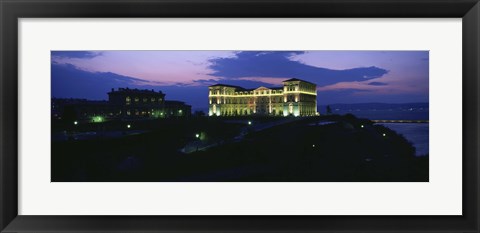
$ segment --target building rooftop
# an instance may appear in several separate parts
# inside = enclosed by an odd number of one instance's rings
[[[108,94],[117,93],[126,93],[124,92],[132,93],[136,93],[141,94],[139,93],[148,94],[155,94],[159,93],[162,94],[162,91],[158,91],[157,93],[154,89],[148,90],[150,89],[131,89],[127,87],[128,88],[118,88],[118,90],[115,90],[113,87],[110,93],[109,91]]]
[[[221,84],[217,84],[209,86],[210,87],[222,86],[235,88],[239,89],[246,90],[245,88],[238,86],[233,85]]]
[[[253,88],[249,89],[238,86],[225,84],[215,84],[208,87],[215,87],[219,86],[230,87],[238,89],[238,91],[252,91],[257,89],[258,88]],[[293,78],[283,81],[284,82],[298,81],[308,83],[315,85],[317,84],[303,80],[295,78]],[[282,87],[266,87],[266,88],[274,90],[281,90],[284,88]]]
[[[295,78],[291,78],[293,79],[289,79],[282,82],[284,82],[299,81],[308,83],[316,85],[316,84],[311,82]]]
[[[184,104],[186,103],[182,101],[170,100],[165,100],[165,104]]]

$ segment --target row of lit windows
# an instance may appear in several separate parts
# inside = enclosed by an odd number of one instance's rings
[[[80,114],[84,116],[84,117],[89,116],[99,116],[97,115],[103,116],[110,115],[108,116],[121,115],[121,111],[117,112],[107,112],[101,111],[99,112],[84,112]]]
[[[150,111],[143,111],[135,110],[133,111],[127,110],[126,113],[128,116],[133,115],[144,115],[157,116],[161,117],[165,115],[164,112],[154,111],[152,109],[151,113]],[[180,110],[175,111],[175,113],[178,113],[178,115],[182,115],[183,114],[183,110],[180,109]],[[174,114],[174,111],[170,111],[171,116],[172,115]]]
[[[315,92],[316,90],[316,85],[304,83],[300,83],[302,84],[294,85],[284,86],[284,90],[287,91],[296,91],[311,92]]]
[[[161,98],[156,99],[155,97],[151,97],[150,100],[151,103],[153,103],[157,101],[160,102],[162,102],[163,99]],[[127,96],[125,99],[127,105],[131,103],[131,97]],[[134,100],[134,102],[140,102],[140,98],[139,97],[135,97]],[[149,98],[145,98],[147,97],[143,98],[143,103],[147,103],[149,100]]]
[[[305,83],[301,83],[299,85],[299,89],[297,90],[301,91],[310,92],[315,92],[316,90],[316,85]]]
[[[225,110],[220,112],[220,115],[249,115],[254,114],[258,111],[256,111],[252,109],[247,109],[239,110],[241,109],[238,109],[234,110]],[[283,115],[283,111],[282,110],[278,111],[277,112],[274,108],[269,114],[274,115]]]
[[[254,94],[259,95],[274,94],[278,94],[276,93],[281,94],[282,92],[283,91],[278,91],[278,92],[275,90],[263,90],[261,91],[254,91]]]
[[[241,99],[233,98],[234,99],[227,98],[222,101],[222,99],[218,98],[217,99],[213,98],[210,100],[210,104],[212,104],[212,102],[216,102],[218,104],[222,104],[222,102],[225,104],[245,104],[250,103],[248,104],[263,103],[281,103],[282,101],[282,97],[273,97],[269,98],[263,97],[262,98],[258,98],[257,97],[256,102],[254,98],[248,98],[250,99],[242,98]]]
[[[282,94],[284,92],[281,90],[265,90],[259,91],[241,92],[230,92],[222,93],[218,90],[214,91],[210,91],[209,94],[210,95],[222,95],[220,94],[229,95],[254,95],[252,94],[259,95],[278,94]]]
[[[131,102],[131,98],[130,97],[126,97],[126,102]],[[137,97],[135,97],[134,100],[135,102],[139,102],[141,100]],[[155,102],[156,100],[157,99],[153,97],[151,98],[150,99],[151,102]],[[148,102],[148,98],[143,98],[143,102]],[[159,98],[158,101],[162,101],[162,98]]]
[[[298,91],[298,86],[285,86],[284,89],[286,91]]]
[[[297,100],[294,102],[300,102],[298,101],[303,102],[308,101],[313,102],[311,101],[316,101],[316,96],[308,95],[299,95],[299,97],[295,99]]]
[[[258,99],[257,101],[244,99],[226,99],[223,101],[222,101],[219,99],[212,101],[211,99],[209,103],[212,104],[216,103],[217,104],[255,104],[270,103],[274,104],[278,103],[282,103],[282,98],[276,98],[274,99],[269,100],[265,99]],[[288,101],[283,101],[286,102]]]

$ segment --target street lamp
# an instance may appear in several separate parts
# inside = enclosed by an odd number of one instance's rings
[[[131,125],[129,124],[128,123],[127,128],[131,128]]]
[[[195,136],[197,138],[201,137],[199,136],[201,135],[197,133]]]
[[[248,121],[248,125],[251,125],[253,123],[250,121]]]
[[[74,125],[77,125],[79,123],[76,121],[74,121]]]

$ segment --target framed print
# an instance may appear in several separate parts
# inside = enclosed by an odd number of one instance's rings
[[[355,231],[478,232],[478,106],[479,6],[476,0],[454,1],[433,0],[401,1],[171,1],[38,1],[2,1],[1,132],[1,209],[0,227],[2,232],[105,231],[131,232],[150,231],[275,231],[316,232]]]

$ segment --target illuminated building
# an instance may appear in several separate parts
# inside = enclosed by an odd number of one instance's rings
[[[78,120],[95,123],[101,122],[112,119],[132,120],[141,119],[147,119],[190,116],[191,112],[191,106],[179,101],[165,101],[165,94],[160,91],[158,92],[152,90],[144,90],[124,88],[119,88],[118,90],[112,89],[111,92],[107,93],[109,97],[108,101],[97,101],[82,99],[62,99],[52,98],[52,117],[55,119],[69,119]]]
[[[144,90],[124,88],[120,88],[117,90],[112,89],[108,94],[110,104],[118,107],[121,111],[120,113],[122,118],[155,117],[160,117],[164,111],[165,99],[165,95],[161,91],[157,92],[153,90]]]
[[[298,79],[290,79],[283,81],[283,87],[272,88],[262,87],[254,89],[247,89],[237,86],[219,84],[213,85],[209,87],[209,116],[233,116],[254,115],[277,116],[317,116],[316,84]]]

